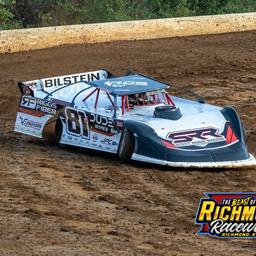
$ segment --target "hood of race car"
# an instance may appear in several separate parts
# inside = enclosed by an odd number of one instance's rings
[[[203,112],[195,114],[183,114],[179,120],[171,120],[159,118],[153,118],[145,122],[154,130],[159,137],[166,140],[171,142],[175,147],[191,147],[189,146],[205,147],[206,145],[226,141],[226,136],[225,136],[227,128],[227,121],[219,110],[215,110],[213,111]]]

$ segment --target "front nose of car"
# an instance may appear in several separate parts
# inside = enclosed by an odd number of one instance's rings
[[[188,150],[173,148],[165,148],[165,153],[164,160],[172,162],[215,162],[232,161],[236,161],[248,159],[250,157],[248,152],[246,146],[241,143],[238,140],[238,142],[232,145],[210,149],[192,150]]]

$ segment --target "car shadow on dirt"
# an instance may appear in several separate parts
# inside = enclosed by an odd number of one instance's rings
[[[73,146],[67,145],[58,145],[54,142],[48,142],[41,140],[31,140],[26,142],[29,144],[33,144],[39,147],[44,147],[47,149],[48,153],[52,153],[57,151],[62,154],[62,153],[66,154],[69,153],[77,155],[84,155],[95,158],[103,160],[112,161],[116,165],[124,165],[143,170],[147,169],[148,170],[158,171],[165,172],[195,172],[214,173],[233,172],[243,170],[243,168],[195,168],[173,167],[143,162],[132,160],[127,163],[123,163],[119,162],[118,156],[115,154],[99,151],[91,149],[81,148]],[[92,159],[93,162],[96,159]]]

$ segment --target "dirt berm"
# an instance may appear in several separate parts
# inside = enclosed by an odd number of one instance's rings
[[[195,235],[199,227],[194,224],[194,220],[198,203],[204,192],[213,191],[256,191],[255,169],[200,170],[194,169],[175,169],[134,163],[122,165],[113,157],[95,152],[61,148],[24,135],[14,133],[13,129],[19,94],[16,84],[18,80],[28,80],[45,77],[61,75],[105,68],[116,74],[121,75],[129,69],[146,74],[179,87],[184,86],[204,97],[208,102],[222,106],[229,105],[236,106],[245,125],[249,148],[252,153],[256,151],[256,32],[241,33],[173,39],[66,46],[43,50],[12,54],[0,55],[0,256],[12,255],[61,255],[87,255],[146,255],[256,255],[256,239],[219,239]],[[171,88],[170,93],[178,92]]]

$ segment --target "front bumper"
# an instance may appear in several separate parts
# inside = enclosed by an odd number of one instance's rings
[[[249,153],[250,158],[245,160],[229,161],[208,162],[172,162],[149,157],[141,155],[134,153],[132,157],[132,160],[150,163],[167,166],[174,167],[193,168],[232,168],[247,167],[256,166],[256,160],[254,156],[250,154]]]

